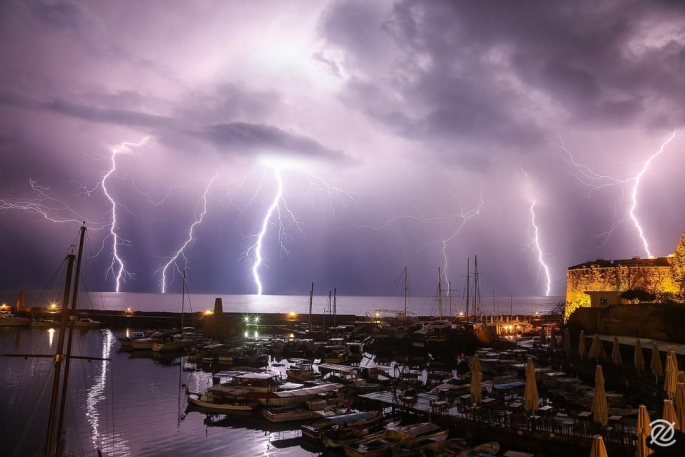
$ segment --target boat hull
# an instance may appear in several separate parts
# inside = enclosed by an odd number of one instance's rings
[[[219,404],[201,400],[192,396],[188,396],[188,402],[191,404],[208,412],[227,413],[225,412],[238,411],[247,412],[252,411],[259,406],[259,402],[247,402],[243,404]]]

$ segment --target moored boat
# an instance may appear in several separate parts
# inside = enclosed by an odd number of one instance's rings
[[[348,457],[378,457],[391,455],[393,448],[399,444],[407,441],[436,434],[441,431],[440,427],[432,423],[429,422],[405,426],[389,427],[385,430],[354,443],[349,444],[344,447],[345,453]]]
[[[8,311],[0,311],[0,326],[31,326],[31,320],[26,318],[16,316]]]
[[[327,432],[345,430],[359,431],[367,430],[367,435],[369,429],[380,423],[382,419],[380,415],[375,412],[357,412],[353,413],[326,417],[322,420],[312,424],[303,425],[300,427],[303,437],[319,441],[323,441]]]
[[[262,409],[263,416],[269,421],[275,423],[298,421],[305,421],[320,418],[322,414],[305,408],[297,407],[279,407],[277,408]]]
[[[210,412],[224,413],[240,411],[247,412],[254,410],[259,406],[259,401],[248,399],[240,396],[241,392],[237,388],[222,392],[222,389],[214,389],[210,388],[204,394],[193,393],[186,390],[188,402],[193,405],[200,408],[205,411]],[[220,386],[212,386],[215,387],[222,387]]]

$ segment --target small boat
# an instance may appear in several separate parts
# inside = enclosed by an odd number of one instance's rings
[[[428,422],[413,425],[392,427],[354,443],[344,446],[345,454],[349,457],[378,457],[391,455],[394,447],[401,443],[416,439],[421,437],[432,436],[441,431],[440,427],[432,423]]]
[[[128,332],[126,336],[122,336],[117,338],[122,348],[132,348],[132,341],[140,339],[147,337],[147,335],[145,332],[141,332],[135,331],[137,332]]]
[[[100,328],[101,322],[93,320],[87,317],[79,317],[77,318],[72,316],[69,326],[70,324],[72,327],[83,328]]]
[[[135,350],[151,350],[154,343],[162,340],[167,334],[166,332],[156,332],[149,336],[149,337],[137,339],[131,341],[131,347]]]
[[[61,324],[57,321],[45,319],[40,319],[38,320],[31,321],[30,327],[48,328],[53,328],[57,329]]]
[[[301,426],[302,437],[319,441],[323,441],[326,433],[332,431],[337,431],[347,429],[367,430],[367,435],[369,429],[376,425],[381,423],[382,417],[375,412],[358,412],[348,414],[329,416],[318,422]]]
[[[428,445],[421,448],[421,457],[446,457],[450,456],[459,457],[482,456],[491,456],[497,454],[500,449],[499,443],[495,442],[484,443],[468,449],[464,449],[463,440],[457,439],[452,439]]]
[[[287,377],[299,382],[312,381],[316,380],[321,378],[321,374],[314,371],[313,364],[309,363],[301,363],[301,364],[292,366],[286,370]]]
[[[31,326],[31,320],[27,318],[18,317],[8,311],[0,311],[0,326]]]
[[[162,340],[153,342],[152,346],[152,350],[156,352],[171,352],[180,351],[193,345],[193,340],[185,338],[181,335],[172,335],[162,338]]]
[[[393,457],[421,457],[421,448],[425,446],[444,441],[447,439],[448,433],[447,429],[431,435],[419,437],[399,444],[392,449],[392,453]]]
[[[239,396],[240,392],[235,391],[224,393],[210,388],[203,394],[194,393],[186,391],[188,402],[208,412],[223,413],[240,411],[247,412],[254,410],[259,406],[259,401],[243,398]]]
[[[270,408],[262,410],[263,415],[269,422],[276,423],[298,421],[303,421],[320,418],[321,414],[305,408],[297,407],[281,407],[277,408]]]

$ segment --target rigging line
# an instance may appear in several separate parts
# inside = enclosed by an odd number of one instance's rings
[[[104,309],[104,299],[102,295],[102,289],[99,282],[98,277],[94,270],[94,261],[93,263],[94,256],[94,252],[92,248],[90,235],[88,231],[86,231],[86,248],[89,255],[87,256],[91,259],[90,266],[93,271],[93,277],[95,281],[96,288],[98,292],[97,293],[101,305],[101,309]]]
[[[24,440],[25,440],[28,430],[29,426],[33,420],[37,411],[41,399],[44,393],[49,380],[51,379],[50,373],[54,367],[51,367],[51,370],[45,378],[43,385],[29,417],[23,431],[17,444],[12,455],[16,456],[20,455],[17,453],[21,447]]]
[[[65,264],[67,260],[67,257],[65,256],[62,262],[57,269],[48,282],[39,296],[34,302],[33,306],[37,305],[39,301],[39,299],[43,297],[43,293],[48,290],[50,286],[56,278],[58,274],[60,274],[61,271]]]
[[[31,369],[34,363],[43,364],[39,361],[33,359],[28,363],[24,363],[22,367],[20,380],[19,381],[19,389],[17,395],[10,411],[9,417],[15,417],[21,398],[29,398],[30,383],[24,381]],[[38,351],[38,348],[32,345],[33,337],[32,339],[33,333],[29,332],[29,344],[27,345],[32,353],[38,353],[44,351]]]
[[[72,425],[69,430],[74,432],[76,436],[76,441],[79,451],[79,455],[85,455],[79,432],[78,423],[76,419],[76,408],[74,407],[72,395],[67,398],[68,403],[67,408],[70,414],[70,421]],[[66,454],[67,450],[66,449],[68,442],[65,442],[65,447],[64,451]]]

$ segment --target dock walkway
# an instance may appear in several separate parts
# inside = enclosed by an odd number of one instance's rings
[[[487,435],[498,434],[516,440],[524,438],[537,441],[541,448],[554,443],[566,445],[589,447],[594,435],[600,434],[604,437],[607,447],[614,451],[608,455],[634,455],[637,438],[634,429],[617,417],[605,427],[600,427],[592,422],[591,412],[585,412],[576,417],[556,416],[541,410],[532,416],[518,409],[513,410],[490,406],[487,402],[474,407],[467,399],[462,399],[461,403],[439,400],[435,394],[421,393],[413,397],[402,397],[399,393],[395,394],[391,391],[381,391],[360,395],[358,398],[365,402],[374,403],[384,408],[392,408],[396,411],[401,411],[431,415],[433,421],[448,427],[454,426],[469,429]]]

